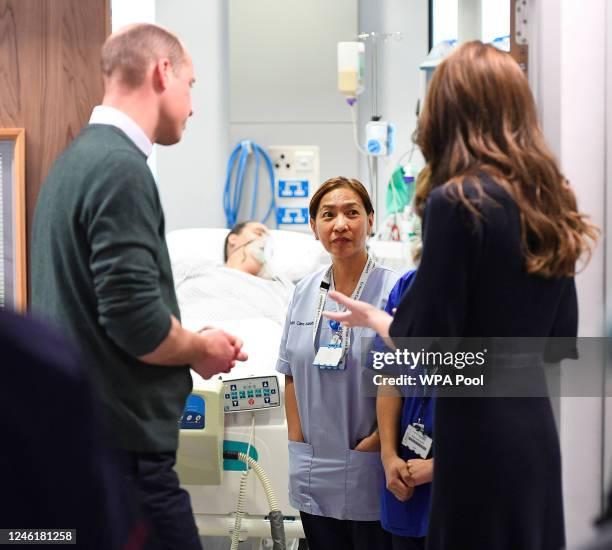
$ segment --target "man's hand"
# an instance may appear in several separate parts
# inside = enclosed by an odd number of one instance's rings
[[[234,336],[228,333],[225,333],[233,347],[235,351],[235,361],[245,361],[248,359],[248,355],[242,350],[243,342],[240,338]]]
[[[246,353],[242,351],[242,341],[234,336],[227,333],[222,330],[213,328],[206,328],[200,332],[198,336],[201,340],[202,357],[192,363],[191,368],[203,378],[207,379],[218,373],[228,373],[235,365],[237,361],[245,361],[248,357]]]
[[[383,458],[383,463],[386,480],[386,487],[398,500],[403,502],[409,500],[412,496],[414,488],[407,484],[410,478],[406,462],[396,455],[388,458]]]
[[[433,476],[433,458],[431,459],[411,459],[406,462],[409,475],[408,485],[413,487],[432,482]]]

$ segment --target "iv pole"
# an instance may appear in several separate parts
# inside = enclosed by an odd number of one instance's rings
[[[378,111],[378,87],[379,47],[380,41],[386,42],[393,38],[401,40],[402,36],[402,32],[384,33],[371,32],[369,33],[361,33],[357,35],[358,40],[372,44],[370,58],[372,70],[370,77],[372,94],[371,101],[371,121],[378,121],[382,118]],[[368,174],[370,182],[370,189],[375,215],[373,230],[373,234],[377,234],[379,214],[377,207],[378,199],[378,156],[367,153],[366,160],[368,167]]]

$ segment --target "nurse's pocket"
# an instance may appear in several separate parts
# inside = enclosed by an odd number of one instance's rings
[[[303,442],[299,442],[288,440],[289,467],[289,491],[291,498],[304,507],[310,507],[310,477],[313,454],[313,447],[309,444]]]
[[[349,515],[378,515],[380,510],[380,492],[383,485],[383,471],[381,463],[380,452],[364,452],[348,449],[347,454],[346,485],[346,493],[347,511]]]

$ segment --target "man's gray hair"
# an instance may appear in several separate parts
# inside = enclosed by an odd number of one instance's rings
[[[101,68],[105,78],[113,78],[118,77],[122,84],[130,88],[135,88],[143,83],[148,67],[162,58],[168,58],[175,73],[179,70],[186,58],[186,52],[180,40],[172,33],[157,25],[146,23],[138,23],[123,28],[109,36],[102,47],[101,58]]]

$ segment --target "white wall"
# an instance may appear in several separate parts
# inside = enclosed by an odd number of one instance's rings
[[[271,145],[318,145],[320,149],[320,173],[321,181],[336,175],[357,176],[357,154],[351,139],[350,112],[337,88],[337,42],[355,40],[357,33],[357,0],[311,0],[307,3],[300,0],[229,0],[230,117],[230,147],[235,146],[240,140],[249,139],[264,147]],[[265,210],[262,203],[269,200],[269,195],[262,191],[259,211],[261,216]],[[264,186],[268,181],[261,170]]]
[[[576,189],[580,209],[590,214],[599,227],[604,227],[605,187],[605,0],[590,0],[586,2],[563,0],[561,4],[561,156],[563,170]],[[589,535],[591,530],[590,520],[600,512],[602,480],[602,400],[598,398],[565,398],[561,405],[561,438],[564,451],[564,473],[569,541]],[[587,269],[577,277],[580,317],[579,336],[599,336],[603,334],[604,312],[604,248],[601,243]],[[576,472],[581,472],[578,483]]]
[[[111,0],[111,26],[113,32],[126,25],[139,22],[155,23],[155,0]]]
[[[533,3],[530,52],[533,63],[530,74],[540,111],[544,131],[550,144],[560,160],[561,168],[575,189],[581,210],[589,214],[600,227],[604,227],[605,180],[605,0],[578,2],[571,0],[543,0]],[[561,426],[560,431],[563,467],[566,526],[569,547],[589,537],[592,531],[592,520],[600,513],[602,484],[602,421],[603,399],[598,397],[588,398],[563,397],[560,406]],[[580,317],[579,336],[602,336],[604,313],[604,261],[603,246],[601,242],[591,262],[577,278]]]
[[[606,154],[606,190],[612,189],[612,37],[609,31],[606,35],[606,142],[607,149]],[[607,385],[604,424],[604,487],[606,491],[612,489],[612,396],[612,358],[609,351],[608,356]],[[605,229],[606,241],[606,263],[605,270],[606,292],[606,306],[608,326],[608,335],[612,335],[612,192],[606,191],[606,225]],[[606,6],[606,29],[612,29],[612,5],[607,1]]]
[[[225,0],[156,0],[156,21],[176,33],[182,39],[193,58],[196,82],[193,91],[193,117],[189,120],[182,140],[179,144],[169,147],[158,147],[157,167],[159,188],[166,217],[166,230],[195,226],[224,227],[224,218],[222,210],[222,195],[229,144],[228,134],[229,114],[228,87],[227,4]]]

